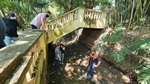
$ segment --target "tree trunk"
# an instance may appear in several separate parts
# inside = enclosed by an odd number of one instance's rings
[[[27,4],[28,2],[27,14],[27,20],[26,18],[27,22],[26,20],[26,26],[28,26],[29,22],[29,15],[30,17],[29,11],[31,11],[30,8],[29,0],[28,0]]]
[[[32,7],[35,13],[38,14],[38,13],[34,7]]]
[[[1,16],[4,17],[5,17],[5,14],[3,8],[1,8],[0,11]]]
[[[135,5],[134,7],[135,3],[135,0],[133,0],[132,8],[131,12],[130,21],[128,27],[128,29],[129,31],[130,27],[132,20],[133,16],[133,12]]]

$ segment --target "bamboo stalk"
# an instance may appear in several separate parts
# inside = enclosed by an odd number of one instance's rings
[[[129,31],[130,27],[132,20],[133,16],[133,12],[135,5],[134,7],[135,3],[135,0],[133,0],[132,8],[131,12],[130,21],[128,27],[128,29]]]

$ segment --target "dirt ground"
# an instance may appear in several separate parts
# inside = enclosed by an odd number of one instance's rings
[[[92,79],[88,78],[87,79],[83,78],[80,77],[84,75],[88,62],[88,57],[89,59],[88,53],[89,49],[82,45],[78,43],[73,43],[75,44],[71,44],[67,46],[66,45],[65,59],[65,63],[64,65],[60,65],[60,70],[57,72],[53,73],[54,71],[54,47],[56,46],[50,46],[48,56],[48,69],[47,80],[47,84],[128,84],[130,83],[130,79],[126,76],[121,73],[121,72],[105,62],[106,61],[101,60],[101,63],[99,67],[95,68],[95,74],[93,78]]]

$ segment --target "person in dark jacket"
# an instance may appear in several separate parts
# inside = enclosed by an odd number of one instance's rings
[[[9,11],[8,14],[8,16],[1,19],[4,21],[4,22],[6,26],[6,33],[4,41],[6,45],[6,46],[10,44],[12,39],[14,41],[15,41],[19,39],[17,32],[17,27],[21,27],[20,28],[22,27],[20,22],[18,18],[15,17],[15,13],[13,11]]]
[[[2,19],[0,19],[0,49],[6,46],[3,40],[4,40],[5,36],[6,28],[6,26]]]

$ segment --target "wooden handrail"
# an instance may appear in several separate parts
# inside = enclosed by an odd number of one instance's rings
[[[99,13],[103,13],[104,11],[99,10],[99,11],[91,9],[84,9],[87,11]]]
[[[74,20],[74,22],[77,18],[79,20],[88,18],[91,19],[102,19],[100,18],[104,16],[101,16],[104,14],[102,13],[106,13],[105,12],[93,10],[92,9],[88,9],[79,7],[62,15],[57,17],[58,18],[55,18],[49,22],[47,24],[49,30],[53,30],[53,29],[61,27],[65,25],[65,24],[70,22]],[[77,14],[73,14],[76,10],[77,12]],[[80,12],[83,11],[83,13]],[[82,16],[84,17],[79,17]]]

